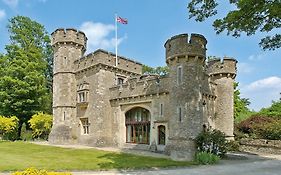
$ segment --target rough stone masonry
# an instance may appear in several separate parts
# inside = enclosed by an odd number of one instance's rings
[[[165,76],[142,74],[142,64],[121,56],[116,60],[115,54],[99,49],[85,56],[87,38],[84,33],[75,29],[58,29],[52,33],[52,44],[54,51],[53,103],[53,112],[54,118],[52,130],[49,137],[49,142],[57,144],[81,144],[100,147],[107,146],[123,148],[141,149],[153,151],[161,151],[171,156],[175,160],[191,160],[195,152],[194,138],[205,129],[217,129],[223,131],[229,138],[233,138],[233,84],[236,73],[236,60],[232,58],[216,59],[206,61],[206,48],[207,40],[201,34],[182,34],[171,37],[164,45],[166,50],[166,62],[169,69],[169,74]]]

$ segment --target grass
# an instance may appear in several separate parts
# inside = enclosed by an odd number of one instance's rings
[[[130,154],[102,151],[94,149],[79,149],[63,148],[50,146],[38,145],[25,142],[12,142],[0,141],[0,171],[12,171],[23,170],[29,167],[36,167],[34,168],[56,171],[68,171],[99,170],[122,169],[136,169],[156,167],[184,166],[188,166],[194,164],[193,162],[181,162],[173,161],[168,159],[139,156]]]

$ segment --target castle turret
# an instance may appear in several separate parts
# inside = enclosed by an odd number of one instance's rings
[[[226,57],[223,60],[217,59],[212,60],[208,61],[208,73],[210,76],[211,80],[215,82],[217,85],[217,96],[215,110],[215,128],[221,131],[224,132],[229,139],[233,139],[234,111],[234,86],[233,88],[234,81],[236,74],[236,66],[237,62],[235,59]]]
[[[171,157],[176,160],[192,160],[195,152],[194,138],[203,130],[203,107],[201,101],[201,86],[204,76],[204,71],[207,41],[204,36],[197,34],[191,34],[190,41],[187,34],[181,34],[171,38],[165,43],[166,53],[166,61],[170,70],[171,85],[170,94],[171,115],[169,121],[169,141],[167,144],[166,151],[170,153]]]
[[[50,132],[49,141],[53,143],[60,143],[71,142],[76,136],[75,125],[78,125],[76,118],[76,83],[75,74],[74,61],[80,58],[84,53],[86,49],[86,43],[87,39],[84,33],[75,29],[58,29],[52,33],[51,41],[54,52],[54,59],[53,82],[53,113],[54,117],[53,122],[53,128],[51,134]]]

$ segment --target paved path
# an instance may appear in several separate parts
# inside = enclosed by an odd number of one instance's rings
[[[223,160],[217,165],[196,166],[185,168],[164,169],[152,170],[127,171],[114,171],[92,172],[73,172],[73,175],[102,175],[100,174],[109,175],[281,175],[281,155],[275,157],[279,159],[274,159],[266,158],[258,156],[250,155],[246,155],[246,159],[232,160]]]

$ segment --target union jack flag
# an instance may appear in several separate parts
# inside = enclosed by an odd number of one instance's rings
[[[124,24],[128,24],[128,20],[125,18],[117,17],[116,21],[117,19],[117,22]]]

